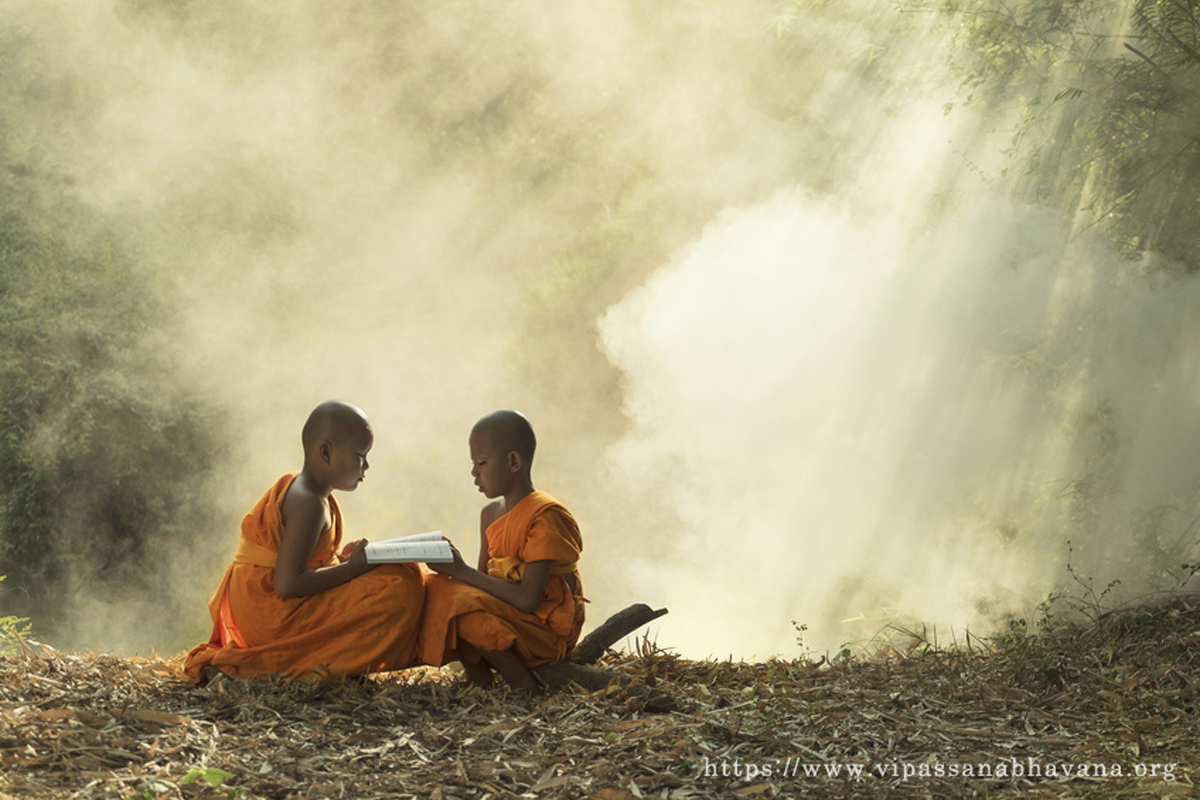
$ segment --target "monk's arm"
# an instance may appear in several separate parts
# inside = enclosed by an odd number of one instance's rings
[[[488,563],[490,559],[487,531],[491,524],[503,514],[504,510],[502,501],[497,500],[485,505],[481,512],[480,525],[480,549],[477,561],[477,569],[481,572],[486,573],[488,569]]]
[[[548,560],[533,561],[526,564],[522,580],[516,583],[503,580],[467,566],[455,550],[456,560],[451,564],[428,564],[431,568],[484,591],[514,606],[517,610],[527,613],[532,613],[538,608],[545,590],[552,561]]]
[[[323,504],[318,501],[288,504],[286,522],[275,565],[273,579],[275,593],[282,598],[304,597],[320,593],[345,583],[370,569],[364,551],[365,541],[358,542],[347,560],[338,565],[313,569],[306,565],[326,524]]]
[[[488,548],[488,541],[486,536],[486,532],[481,532],[480,543],[480,551],[477,560],[477,570],[481,572],[486,572],[490,556]]]

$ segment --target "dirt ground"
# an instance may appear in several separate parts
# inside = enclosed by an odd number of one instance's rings
[[[673,700],[674,710],[656,711],[615,683],[600,691],[562,690],[538,698],[465,687],[450,670],[420,670],[365,679],[218,681],[199,688],[184,681],[179,660],[58,653],[35,646],[0,659],[0,798],[371,798],[376,797],[499,798],[892,797],[1194,797],[1200,745],[1195,703],[1200,677],[1200,599],[1184,596],[1158,605],[1113,613],[1050,635],[1023,633],[945,651],[920,642],[901,652],[886,647],[832,664],[803,660],[754,663],[685,660],[642,642],[638,652],[606,655],[603,666],[646,683]]]

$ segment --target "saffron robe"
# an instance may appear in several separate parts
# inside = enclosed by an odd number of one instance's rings
[[[514,650],[525,666],[532,667],[567,657],[578,639],[584,620],[584,601],[577,563],[583,545],[577,523],[566,508],[545,492],[535,492],[525,497],[486,529],[489,559],[488,574],[513,582],[519,582],[527,563],[549,559],[552,564],[541,601],[534,613],[523,613],[504,600],[457,580],[438,574],[426,574],[426,596],[418,644],[418,656],[423,663],[437,666],[466,658],[476,662],[480,657],[470,647],[491,652]],[[566,578],[573,575],[574,591]]]
[[[273,591],[274,566],[284,531],[281,514],[282,502],[297,473],[281,476],[243,519],[238,551],[208,605],[214,628],[209,640],[194,647],[186,656],[184,670],[193,681],[203,682],[205,665],[213,665],[230,677],[243,678],[278,672],[294,679],[332,674],[352,676],[413,666],[424,590],[420,569],[414,564],[385,564],[330,590],[306,597],[282,598]],[[329,497],[332,526],[317,540],[308,568],[337,565],[343,534],[342,516],[335,498]]]

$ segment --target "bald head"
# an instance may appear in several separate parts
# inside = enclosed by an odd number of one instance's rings
[[[370,431],[370,425],[363,411],[354,405],[334,400],[330,400],[320,404],[311,412],[302,432],[302,443],[306,453],[313,447],[326,440],[338,443],[365,430]]]
[[[471,432],[472,437],[485,436],[489,438],[498,451],[505,452],[517,451],[527,464],[532,461],[536,447],[536,438],[530,422],[520,413],[510,410],[500,410],[487,415],[477,422]]]

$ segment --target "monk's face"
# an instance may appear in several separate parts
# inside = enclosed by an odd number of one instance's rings
[[[373,432],[368,425],[358,425],[339,436],[333,444],[331,462],[331,473],[333,488],[343,491],[353,491],[364,478],[369,465],[367,456],[373,445]]]
[[[471,434],[469,445],[472,467],[471,474],[478,489],[489,499],[504,495],[513,485],[514,473],[510,466],[508,455],[496,442],[496,437],[485,431],[479,431]]]

